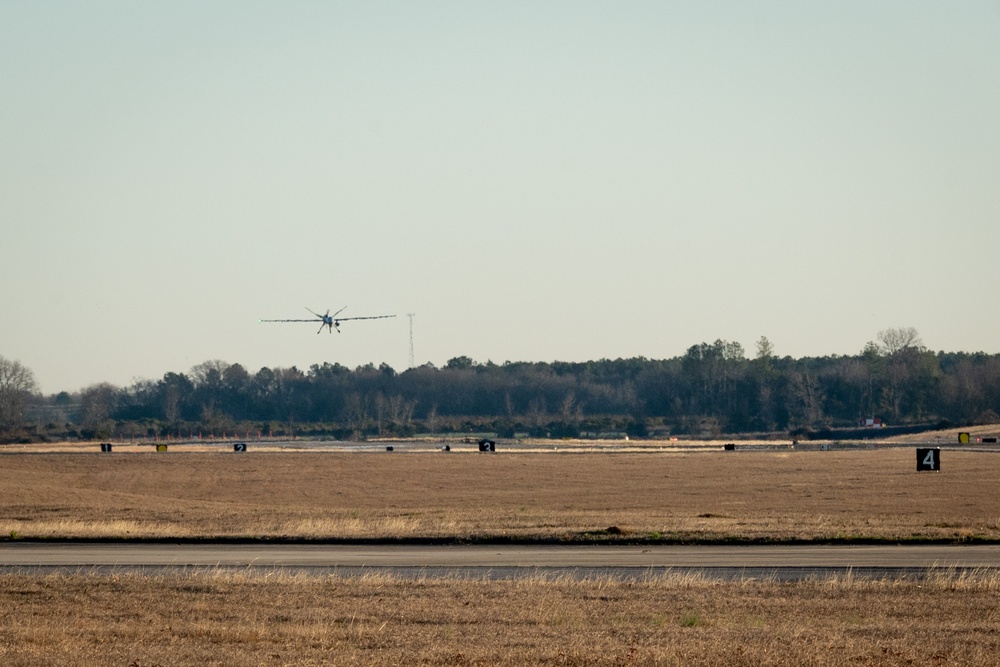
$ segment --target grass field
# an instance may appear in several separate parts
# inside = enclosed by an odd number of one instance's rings
[[[736,665],[741,666],[994,665],[1000,644],[997,575],[938,575],[918,582],[839,579],[787,584],[751,581],[723,584],[690,577],[669,576],[642,582],[555,580],[402,580],[378,576],[351,579],[206,573],[187,576],[0,576],[0,663],[8,667],[118,665],[122,667],[163,667],[179,665],[562,665]]]
[[[347,578],[269,573],[219,571],[169,575],[0,575],[0,664],[15,667],[43,665],[117,665],[124,667],[214,665],[993,665],[1000,648],[1000,575],[936,572],[917,580],[869,580],[845,577],[791,583],[745,580],[732,584],[673,574],[638,582],[595,579],[413,580],[383,576]],[[1000,538],[1000,455],[946,448],[940,473],[917,473],[913,448],[883,450],[582,453],[265,453],[261,452],[0,454],[0,539],[51,538],[225,537],[321,540],[387,538],[599,540],[995,540]]]
[[[940,473],[918,473],[912,447],[883,450],[602,454],[598,453],[270,453],[14,454],[0,456],[0,538],[68,537],[73,538],[211,537],[337,539],[433,538],[437,539],[662,540],[1000,540],[1000,457],[996,453],[945,449]]]

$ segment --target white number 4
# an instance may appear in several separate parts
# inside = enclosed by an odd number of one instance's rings
[[[928,450],[923,460],[923,465],[927,467],[932,470],[935,469],[935,450]]]

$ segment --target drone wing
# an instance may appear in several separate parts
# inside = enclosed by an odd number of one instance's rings
[[[346,306],[337,311],[331,316],[328,310],[326,315],[321,315],[310,309],[306,308],[310,313],[316,316],[316,319],[260,319],[259,322],[305,322],[314,323],[318,320],[321,321],[323,326],[327,326],[333,328],[338,326],[340,322],[354,320],[367,320],[391,318],[397,317],[394,315],[364,316],[340,318],[336,316],[346,308]]]
[[[367,320],[376,319],[393,318],[397,316],[393,314],[393,315],[367,316],[358,317],[336,318],[336,321],[340,322],[344,321],[353,320]]]

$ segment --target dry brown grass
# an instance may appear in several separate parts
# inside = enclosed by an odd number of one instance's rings
[[[222,570],[178,575],[0,575],[0,665],[17,667],[42,665],[148,667],[183,665],[557,665],[993,665],[1000,645],[997,574],[934,573],[919,581],[864,580],[847,577],[792,583],[749,581],[722,583],[693,576],[667,576],[634,583],[609,580],[412,580],[383,576],[346,578]],[[565,538],[618,525],[630,538],[659,535],[704,538],[939,538],[1000,537],[1000,456],[946,449],[941,474],[917,474],[912,448],[881,451],[579,454],[310,453],[22,454],[0,456],[0,537],[285,536],[316,538],[519,536]]]
[[[161,576],[0,576],[0,663],[8,667],[110,665],[141,667],[189,665],[820,665],[993,665],[998,651],[997,575],[938,575],[922,581],[817,580],[790,584],[747,581],[726,585],[694,577],[667,577],[632,583],[604,580],[405,580],[382,576],[350,578],[214,573]]]
[[[969,433],[972,444],[976,444],[977,439],[1000,436],[1000,424],[987,424],[983,425],[965,426],[927,432],[895,436],[886,439],[887,442],[917,444],[942,444],[953,445],[958,443],[958,435],[963,432]]]
[[[945,449],[942,473],[916,473],[914,450],[835,451],[585,454],[567,453],[318,453],[16,454],[0,455],[0,537],[290,537],[320,539],[355,538],[526,538],[575,539],[616,525],[628,538],[743,539],[1000,539],[1000,495],[994,492],[1000,473],[1000,455]]]

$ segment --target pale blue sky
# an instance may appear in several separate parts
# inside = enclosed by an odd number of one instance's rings
[[[460,354],[485,362],[674,357],[700,341],[737,340],[752,354],[756,339],[766,334],[780,355],[854,354],[886,327],[915,327],[931,350],[1000,352],[1000,316],[994,303],[1000,231],[1000,1],[936,2],[617,2],[38,2],[0,1],[0,216],[4,238],[0,277],[0,354],[32,368],[43,392],[72,391],[104,380],[123,386],[216,359],[256,369],[320,363],[409,365],[409,313],[414,313],[414,359],[439,365]],[[258,324],[260,318],[302,317],[347,305],[344,316],[396,313],[397,319],[343,323],[341,335],[317,335],[311,324]]]

